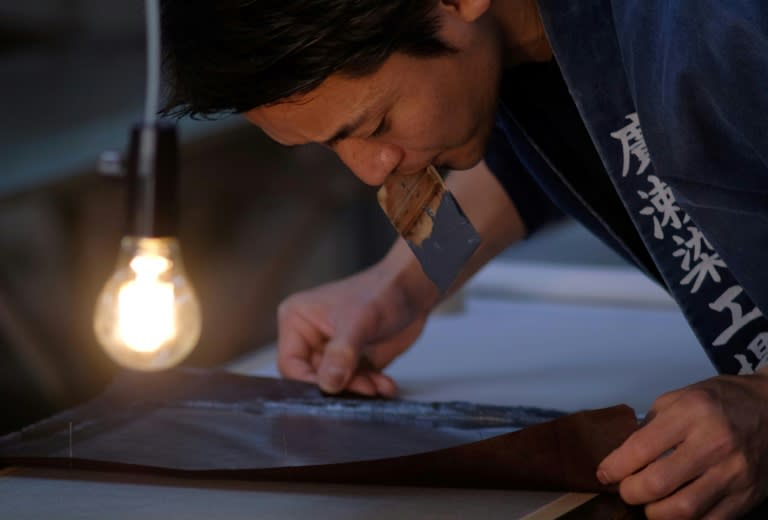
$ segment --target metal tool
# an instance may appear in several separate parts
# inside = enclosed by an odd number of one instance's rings
[[[461,209],[458,203],[445,185],[436,169],[431,165],[420,173],[411,175],[390,175],[378,192],[378,201],[394,227],[405,240],[418,259],[425,273],[437,287],[441,294],[445,294],[459,274],[465,264],[479,246],[482,239]]]

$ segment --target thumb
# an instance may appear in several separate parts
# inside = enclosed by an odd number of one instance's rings
[[[336,333],[328,342],[325,347],[322,359],[317,370],[317,382],[322,390],[329,393],[337,393],[342,391],[351,380],[359,363],[362,347],[366,342],[368,327],[370,320],[361,316],[356,319],[347,319],[341,324]]]
[[[357,366],[360,353],[360,349],[353,344],[341,338],[335,338],[327,343],[317,374],[317,383],[323,391],[330,393],[339,393],[344,389],[351,379]]]

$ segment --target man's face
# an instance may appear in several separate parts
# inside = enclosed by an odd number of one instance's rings
[[[429,164],[456,169],[469,169],[481,159],[488,136],[492,127],[498,92],[500,57],[492,32],[477,21],[470,24],[450,16],[440,33],[443,40],[458,49],[457,53],[434,58],[418,58],[395,53],[374,73],[362,78],[350,78],[339,74],[332,76],[310,93],[278,104],[254,109],[245,114],[248,120],[258,126],[276,141],[286,145],[321,143],[332,148],[358,178],[370,185],[380,185],[390,173],[416,173]]]

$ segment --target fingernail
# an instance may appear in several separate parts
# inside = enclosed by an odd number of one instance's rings
[[[345,379],[345,375],[344,371],[336,367],[330,367],[320,375],[319,382],[320,385],[323,390],[330,393],[334,393],[338,392],[342,389]]]
[[[597,475],[598,480],[604,485],[606,485],[610,484],[610,481],[605,471],[603,470],[598,470]]]

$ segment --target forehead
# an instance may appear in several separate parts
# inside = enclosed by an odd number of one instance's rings
[[[331,137],[335,131],[367,113],[373,117],[380,116],[399,99],[432,89],[436,70],[444,60],[417,58],[396,52],[388,58],[377,71],[365,76],[355,78],[340,74],[332,75],[311,92],[278,104],[257,108],[245,113],[247,119],[261,128],[273,139],[284,144],[300,144],[308,142],[321,142]]]
[[[337,130],[365,114],[377,111],[393,94],[394,83],[387,76],[385,66],[376,72],[361,78],[353,78],[339,74],[329,77],[319,86],[307,94],[292,98],[277,104],[256,108],[243,114],[248,120],[261,128],[273,139],[284,144],[297,144],[326,140]]]

